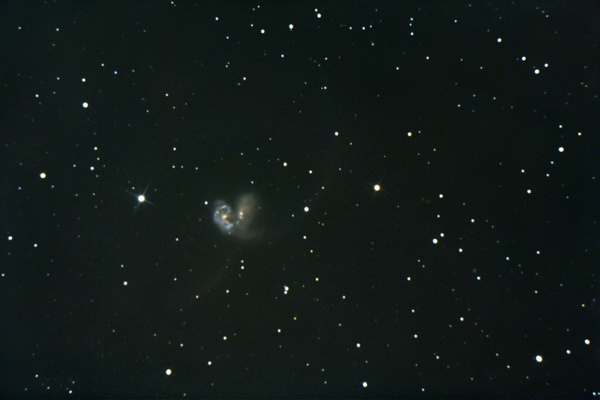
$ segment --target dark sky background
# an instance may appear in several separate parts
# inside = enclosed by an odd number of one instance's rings
[[[594,1],[392,2],[351,1],[274,3],[174,2],[3,2],[0,8],[0,394],[2,398],[22,395],[83,398],[323,398],[556,397],[592,398],[600,396],[600,306],[599,302],[600,210],[600,4]],[[217,204],[235,204],[248,194],[256,200],[243,234],[222,232],[212,219]]]

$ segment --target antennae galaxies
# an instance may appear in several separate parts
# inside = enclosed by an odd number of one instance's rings
[[[222,200],[216,201],[213,213],[213,220],[223,234],[240,239],[250,239],[258,235],[254,225],[254,220],[257,210],[258,210],[256,196],[252,194],[246,194],[239,197],[236,202],[234,207]]]

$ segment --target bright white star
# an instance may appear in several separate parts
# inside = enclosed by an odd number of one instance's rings
[[[137,202],[137,203],[134,208],[134,214],[135,214],[142,203],[147,203],[151,205],[155,206],[152,202],[148,201],[146,197],[146,194],[150,185],[149,183],[141,194],[135,194],[127,190],[126,191],[127,193],[136,198]],[[135,190],[135,187],[131,188]]]

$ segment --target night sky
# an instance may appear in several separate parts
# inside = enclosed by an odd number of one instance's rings
[[[361,1],[253,3],[233,2],[172,2],[1,2],[0,16],[0,397],[43,396],[82,398],[279,398],[600,397],[600,26],[598,1],[388,2]]]

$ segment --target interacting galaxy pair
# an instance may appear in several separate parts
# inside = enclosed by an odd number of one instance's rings
[[[224,234],[240,239],[249,239],[257,236],[258,232],[255,225],[254,219],[258,209],[256,196],[252,194],[247,194],[239,197],[234,207],[224,201],[220,200],[215,202],[213,213],[213,219],[215,223]]]

